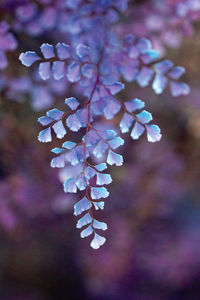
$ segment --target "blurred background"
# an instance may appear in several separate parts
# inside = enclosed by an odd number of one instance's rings
[[[11,100],[8,93],[0,92],[0,116],[1,120],[0,141],[0,299],[5,300],[113,300],[200,300],[200,118],[200,62],[199,58],[200,48],[199,29],[195,35],[185,40],[179,49],[168,49],[167,58],[172,59],[175,64],[185,66],[187,71],[184,80],[191,85],[191,93],[188,97],[172,98],[167,90],[162,96],[155,96],[151,88],[140,89],[135,83],[127,85],[127,89],[118,96],[122,99],[140,98],[146,101],[147,110],[151,111],[157,124],[161,127],[163,135],[161,142],[150,145],[143,137],[138,141],[133,141],[126,135],[127,142],[122,150],[125,162],[124,166],[112,169],[113,183],[109,186],[110,196],[106,201],[106,209],[102,212],[103,218],[108,224],[109,229],[106,233],[107,243],[97,251],[91,249],[87,240],[80,239],[79,232],[76,228],[76,219],[73,215],[73,206],[78,196],[64,194],[61,182],[63,174],[49,166],[52,156],[49,150],[54,146],[41,144],[37,140],[39,126],[35,120],[44,113],[37,113],[30,104],[32,100],[27,97],[22,103],[14,93],[15,101]],[[10,54],[11,63],[9,67],[20,73],[23,69],[14,54]],[[54,106],[59,107],[59,95]],[[35,102],[35,106],[40,108],[40,103]]]

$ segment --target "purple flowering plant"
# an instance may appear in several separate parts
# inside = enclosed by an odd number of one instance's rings
[[[58,147],[51,150],[55,155],[51,162],[51,168],[66,168],[71,165],[75,168],[72,176],[66,179],[63,184],[65,193],[80,193],[80,200],[74,206],[74,215],[80,217],[77,223],[77,228],[82,230],[80,236],[84,238],[92,235],[91,247],[96,250],[105,243],[106,239],[98,232],[107,230],[107,224],[96,219],[96,210],[104,210],[104,203],[109,194],[106,186],[112,182],[109,165],[123,166],[123,158],[117,149],[125,143],[120,134],[129,133],[132,140],[137,140],[145,133],[149,142],[159,142],[162,136],[159,126],[154,124],[152,114],[145,109],[145,101],[137,98],[125,99],[119,93],[125,89],[125,83],[131,83],[135,82],[142,88],[150,86],[156,94],[162,94],[168,85],[173,97],[187,95],[190,90],[189,85],[180,79],[185,72],[184,67],[174,65],[172,61],[162,58],[167,46],[180,46],[181,36],[185,34],[193,34],[193,23],[200,18],[200,1],[192,0],[135,1],[121,0],[59,0],[17,1],[7,0],[0,4],[0,8],[9,16],[15,16],[5,21],[1,21],[0,28],[0,90],[5,92],[11,98],[23,98],[24,94],[29,94],[32,101],[33,109],[39,111],[47,108],[46,114],[37,120],[43,127],[38,136],[39,141],[45,143],[51,142],[53,138],[58,140]],[[19,59],[24,66],[31,68],[31,72],[21,75],[9,75],[8,68],[7,51],[20,51]],[[41,50],[34,51],[27,45],[22,49],[19,38],[23,35],[31,36],[42,41]],[[63,96],[62,109],[52,108],[56,95]],[[118,125],[112,121],[116,114],[120,114],[120,121]],[[144,18],[137,19],[138,11]]]

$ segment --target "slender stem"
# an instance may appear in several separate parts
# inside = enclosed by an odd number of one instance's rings
[[[88,120],[87,124],[86,131],[83,143],[84,151],[84,156],[83,173],[86,185],[86,196],[89,201],[89,202],[91,205],[90,209],[89,207],[89,212],[92,219],[91,225],[93,229],[94,234],[95,232],[95,227],[94,229],[93,224],[94,218],[92,212],[92,205],[93,201],[91,199],[89,194],[90,186],[87,181],[86,174],[85,176],[85,171],[86,165],[88,165],[86,154],[86,143],[87,135],[91,127],[90,120],[90,107],[92,99],[96,89],[99,82],[99,77],[98,72],[97,70],[97,75],[94,86],[91,93],[90,97],[86,105],[87,105],[88,116]]]
[[[117,102],[120,104],[124,111],[132,116],[135,120],[137,122],[141,123],[138,119],[136,115],[132,112],[129,112],[126,108],[125,104],[117,99],[117,98],[112,95],[110,91],[106,86],[105,84],[101,83],[100,83],[111,97]]]
[[[100,134],[98,130],[94,127],[91,128],[96,131],[97,134],[102,141],[108,145],[108,148],[112,150],[112,149],[107,141],[104,139],[103,138]]]

